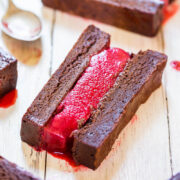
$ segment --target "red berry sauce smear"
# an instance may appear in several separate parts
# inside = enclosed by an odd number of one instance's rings
[[[172,2],[174,3],[169,4],[169,0],[161,0],[164,1],[165,4],[164,9],[164,17],[163,24],[164,24],[176,14],[179,9],[180,6],[179,5],[177,2]]]
[[[178,71],[180,71],[180,61],[177,61],[175,60],[170,63],[171,67]]]
[[[15,104],[16,100],[18,95],[17,90],[13,90],[11,91],[5,95],[1,98],[0,99],[0,108],[7,108]]]
[[[58,107],[57,113],[51,120],[44,129],[43,139],[44,143],[44,147],[43,148],[52,154],[57,157],[62,157],[62,159],[66,159],[71,156],[66,156],[67,152],[71,150],[72,144],[72,132],[80,127],[86,123],[90,116],[93,110],[96,109],[98,104],[100,100],[105,94],[114,84],[118,75],[124,68],[130,56],[129,54],[121,49],[117,48],[109,48],[96,55],[91,58],[90,63],[83,74],[79,79],[74,87],[68,94]],[[69,163],[72,164],[72,162]]]

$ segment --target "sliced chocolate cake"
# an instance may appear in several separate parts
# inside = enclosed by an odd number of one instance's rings
[[[164,4],[167,0],[74,0],[76,1],[68,0],[41,0],[46,6],[66,12],[72,14],[78,15],[83,17],[92,19],[108,24],[112,25],[131,31],[142,34],[148,36],[152,36],[156,35],[162,23],[163,19],[163,10]]]
[[[28,109],[22,119],[21,136],[22,140],[38,150],[46,150],[51,153],[55,154],[71,152],[72,156],[77,164],[82,164],[90,168],[95,169],[99,166],[109,152],[115,140],[123,128],[128,124],[140,105],[146,101],[153,91],[161,85],[161,78],[167,60],[167,56],[158,52],[149,50],[145,51],[141,51],[137,54],[130,54],[119,48],[110,48],[110,37],[107,33],[103,32],[94,26],[89,26],[80,37],[62,64],[52,76]]]
[[[17,60],[9,54],[8,53],[4,51],[0,48],[0,97],[1,97],[10,91],[16,88],[17,76]]]
[[[0,156],[0,180],[38,180],[38,178],[36,178],[30,173],[26,171],[22,168],[18,167],[16,164],[12,163]]]

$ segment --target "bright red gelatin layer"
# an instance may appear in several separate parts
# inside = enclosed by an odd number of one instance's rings
[[[124,68],[128,59],[130,57],[128,53],[118,48],[111,48],[101,52],[97,55],[93,56],[90,61],[90,64],[85,71],[72,90],[68,94],[59,106],[57,110],[57,113],[48,124],[44,129],[44,147],[47,151],[55,153],[68,151],[67,150],[68,145],[72,143],[71,142],[72,138],[71,139],[72,132],[82,126],[89,118],[93,109],[96,109],[98,104],[100,100],[105,94],[113,85],[118,75]]]

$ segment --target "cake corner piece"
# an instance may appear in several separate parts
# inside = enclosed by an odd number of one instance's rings
[[[168,180],[180,180],[180,173],[178,173],[171,178]]]
[[[39,178],[37,178],[30,173],[25,170],[22,168],[21,168],[14,163],[11,162],[7,160],[1,156],[0,157],[0,179],[3,180],[39,180]]]
[[[12,56],[8,53],[4,51],[4,50],[0,48],[0,97],[4,96],[7,93],[16,88],[17,78],[17,60]]]

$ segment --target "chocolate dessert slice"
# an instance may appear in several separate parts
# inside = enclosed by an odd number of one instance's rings
[[[17,76],[17,60],[9,54],[0,48],[0,97],[1,97],[10,91],[16,88]]]
[[[123,50],[118,48],[109,48],[110,36],[93,26],[89,26],[83,33],[73,48],[68,55],[63,63],[53,75],[36,98],[25,114],[22,120],[21,135],[22,140],[32,146],[39,150],[46,150],[51,153],[57,154],[65,153],[70,150],[73,157],[77,164],[82,164],[90,168],[95,169],[99,166],[102,161],[109,152],[113,143],[122,129],[124,128],[140,105],[145,102],[152,92],[160,86],[162,73],[167,60],[167,56],[163,54],[153,51],[140,52],[136,55],[131,55]]]
[[[112,25],[131,31],[142,34],[148,36],[152,36],[156,35],[162,23],[163,17],[163,8],[164,4],[163,0],[155,0],[157,1],[151,0],[74,0],[76,1],[68,0],[41,0],[46,6],[66,12],[72,14],[78,15],[83,17],[92,19],[108,24]]]
[[[110,43],[110,37],[108,34],[101,31],[97,28],[93,26],[89,26],[80,37],[62,64],[52,76],[50,79],[28,109],[24,116],[22,121],[21,136],[22,140],[35,147],[38,149],[41,149],[42,143],[42,137],[43,129],[55,112],[58,106],[66,95],[74,85],[78,79],[84,71],[88,66],[91,57],[104,49],[108,48]]]
[[[16,164],[12,163],[0,156],[0,179],[3,180],[38,180],[38,178],[35,178],[32,174],[17,166]]]
[[[74,159],[78,164],[82,164],[90,168],[95,169],[97,168],[110,151],[113,144],[116,139],[121,131],[128,123],[134,115],[140,105],[144,103],[155,89],[157,89],[161,84],[162,73],[166,64],[167,59],[166,55],[153,51],[147,50],[149,51],[142,52],[140,51],[137,55],[133,55],[131,59],[128,62],[123,72],[119,74],[119,75],[114,85],[110,90],[103,98],[99,104],[97,109],[92,115],[88,123],[88,124],[74,133],[73,155]]]

